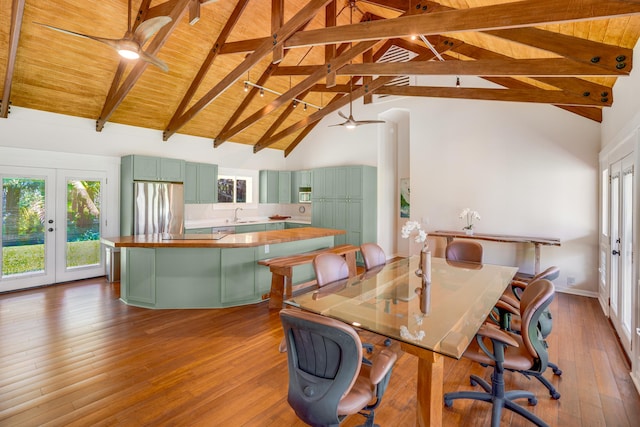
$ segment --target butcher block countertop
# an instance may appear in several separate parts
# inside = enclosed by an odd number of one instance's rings
[[[312,227],[299,228],[235,234],[193,234],[175,235],[161,234],[126,236],[101,238],[101,243],[107,246],[114,247],[169,248],[239,248],[260,246],[346,234],[344,230],[340,230]]]

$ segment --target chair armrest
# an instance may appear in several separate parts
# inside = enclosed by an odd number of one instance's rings
[[[519,347],[518,342],[511,336],[507,333],[495,326],[490,324],[483,324],[478,331],[477,334],[480,337],[484,337],[501,342],[502,343],[514,347]]]
[[[369,377],[371,382],[375,385],[379,384],[380,382],[387,374],[391,369],[395,363],[397,359],[397,354],[390,350],[385,348],[373,357],[372,361],[372,365],[370,369],[370,373]]]
[[[283,337],[279,345],[278,349],[280,353],[288,352],[287,351],[287,346],[286,339],[287,338]]]
[[[519,302],[508,296],[502,295],[495,305],[495,307],[513,314],[518,315],[520,314],[519,309]]]
[[[521,296],[522,293],[527,286],[528,284],[527,282],[518,280],[512,280],[511,284],[510,285],[513,293],[518,300],[520,300]]]

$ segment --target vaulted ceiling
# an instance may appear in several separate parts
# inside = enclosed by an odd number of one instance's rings
[[[134,0],[130,10],[128,0],[0,0],[0,120],[10,120],[11,105],[97,120],[96,131],[109,132],[109,122],[162,130],[164,141],[179,133],[211,138],[214,148],[228,141],[253,145],[256,152],[267,147],[281,149],[288,155],[322,118],[336,111],[348,111],[349,100],[364,97],[364,103],[376,102],[378,95],[430,97],[546,103],[597,122],[602,120],[602,109],[613,105],[612,89],[618,77],[628,76],[632,68],[632,50],[640,35],[640,2],[628,0],[546,0],[524,1],[482,0],[442,0],[438,2],[407,0]],[[168,72],[143,60],[123,60],[110,45],[46,28],[44,24],[87,35],[115,39],[127,36],[129,15],[134,31],[141,23],[160,15],[172,18],[142,48],[168,65]],[[498,85],[491,88],[456,87],[456,79],[475,75]],[[449,86],[419,86],[414,76],[451,76]]]

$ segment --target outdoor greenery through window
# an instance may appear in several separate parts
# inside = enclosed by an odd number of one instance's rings
[[[247,204],[252,203],[252,177],[236,176],[231,176],[219,175],[218,180],[218,203]]]
[[[52,191],[45,187],[45,179],[17,177],[4,177],[2,181],[2,277],[31,273],[43,272],[45,268],[45,239],[49,229],[55,227],[48,223],[52,216],[48,217],[45,207],[45,191]],[[66,226],[66,268],[100,264],[100,203],[101,181],[67,180],[66,221],[62,223]]]

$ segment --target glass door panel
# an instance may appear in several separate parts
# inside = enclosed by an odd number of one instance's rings
[[[0,172],[2,184],[2,223],[0,292],[52,283],[55,279],[54,270],[54,237],[53,197],[51,193],[56,174],[50,170],[27,170],[19,168],[3,168]]]
[[[56,278],[58,282],[96,276],[104,274],[104,266],[100,242],[102,210],[102,199],[105,177],[90,171],[80,171],[58,170],[58,217],[65,220],[64,226],[56,230],[57,235]]]

